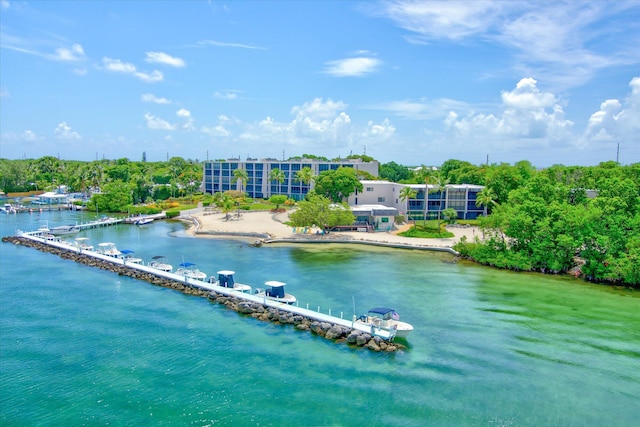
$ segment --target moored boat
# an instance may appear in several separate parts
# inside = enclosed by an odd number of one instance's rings
[[[119,251],[114,243],[108,242],[102,242],[104,243],[99,243],[97,252],[100,254],[113,257],[119,257],[123,254]]]
[[[285,293],[284,288],[286,285],[285,283],[277,281],[267,281],[265,283],[266,289],[256,289],[255,294],[260,297],[264,297],[272,300],[282,302],[288,304],[293,304],[297,301],[296,297],[291,294]]]
[[[184,262],[180,264],[179,263],[179,267],[174,274],[182,275],[188,278],[199,280],[207,280],[207,274],[201,271],[197,268],[196,264],[189,262]]]
[[[395,331],[395,337],[406,338],[413,330],[413,326],[410,324],[405,322],[401,322],[399,314],[393,309],[381,307],[377,307],[369,310],[366,315],[362,315],[355,319],[356,322],[371,326],[374,329],[379,329],[391,331]]]
[[[86,243],[89,239],[88,237],[77,237],[75,240],[75,246],[81,251],[93,251],[93,246]]]
[[[148,217],[142,217],[134,221],[134,224],[137,225],[143,225],[148,224],[154,221],[154,218]]]
[[[167,258],[164,256],[158,255],[160,256],[156,256],[152,257],[152,261],[149,263],[149,267],[150,267],[163,271],[168,272],[172,272],[173,268],[174,267],[167,262]]]
[[[58,226],[50,228],[50,233],[57,236],[60,235],[66,235],[78,233],[80,231],[80,227],[76,225],[72,224],[73,225],[68,225]]]
[[[236,290],[240,292],[251,293],[252,289],[250,285],[236,283],[234,277],[235,272],[230,270],[223,270],[217,272],[218,277],[212,275],[209,279],[209,283],[219,286]]]
[[[142,258],[134,257],[134,250],[124,249],[122,250],[121,251],[121,257],[124,261],[126,263],[138,264],[142,264],[143,262]]]

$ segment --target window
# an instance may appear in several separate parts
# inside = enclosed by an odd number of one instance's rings
[[[384,203],[385,201],[385,197],[378,197],[378,202],[380,203]]]
[[[387,223],[389,222],[389,218],[387,217],[382,217],[381,220],[382,223]]]
[[[373,192],[374,190],[374,188],[372,187],[367,187],[366,190],[368,192]]]

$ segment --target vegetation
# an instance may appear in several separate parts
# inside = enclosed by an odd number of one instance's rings
[[[336,203],[342,203],[346,198],[357,190],[362,192],[363,186],[359,179],[356,171],[350,167],[341,167],[335,170],[324,171],[316,178],[315,187],[315,193],[319,195],[323,196]]]
[[[418,221],[408,230],[397,234],[405,237],[420,238],[447,238],[454,237],[454,234],[446,230],[444,224],[439,220],[429,220],[425,221]]]
[[[355,217],[352,212],[346,204],[338,204],[334,203],[328,198],[321,195],[312,194],[304,201],[299,202],[297,210],[290,215],[291,225],[295,227],[304,227],[317,226],[326,231],[330,230],[334,227],[342,225],[351,225],[355,221]]]

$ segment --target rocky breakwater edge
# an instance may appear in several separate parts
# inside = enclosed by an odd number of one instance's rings
[[[307,331],[338,343],[345,343],[354,348],[364,348],[378,352],[393,352],[406,349],[404,345],[394,342],[389,342],[368,333],[328,322],[324,322],[274,307],[270,307],[213,291],[206,290],[183,282],[166,278],[93,257],[84,253],[80,253],[19,236],[4,236],[2,242],[29,247],[92,267],[98,268],[132,278],[145,281],[153,285],[172,289],[188,295],[207,298],[212,301],[223,305],[227,308],[233,310],[242,315],[246,315],[261,321],[269,321],[277,324],[294,326],[298,330]]]

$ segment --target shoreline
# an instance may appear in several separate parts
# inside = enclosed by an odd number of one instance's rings
[[[250,241],[256,245],[269,244],[312,244],[316,243],[357,244],[411,250],[424,250],[444,252],[457,256],[459,254],[452,248],[464,235],[470,240],[476,237],[477,227],[452,227],[448,230],[454,233],[454,237],[446,238],[411,238],[397,235],[401,232],[411,227],[411,224],[402,224],[391,232],[333,232],[327,235],[315,234],[320,229],[312,228],[305,233],[301,233],[283,223],[288,220],[289,212],[277,213],[266,211],[242,211],[239,216],[237,212],[229,213],[229,219],[225,219],[225,214],[217,212],[206,212],[201,208],[183,212],[178,219],[190,223],[187,234],[195,237],[210,238],[229,238]]]

